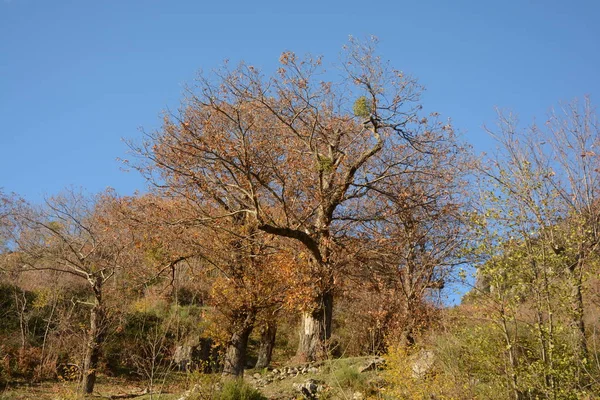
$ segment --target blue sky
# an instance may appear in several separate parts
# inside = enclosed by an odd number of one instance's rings
[[[146,186],[136,172],[123,173],[116,157],[126,157],[127,148],[120,138],[140,139],[140,126],[149,131],[159,126],[161,110],[177,108],[184,84],[191,82],[200,68],[210,70],[227,58],[234,62],[243,59],[257,66],[272,68],[283,50],[324,55],[334,61],[350,34],[360,38],[372,34],[380,38],[380,53],[396,67],[415,76],[427,89],[423,101],[426,110],[437,111],[451,120],[478,152],[491,147],[481,125],[494,123],[494,106],[512,108],[527,122],[536,114],[541,120],[552,105],[588,94],[595,100],[600,90],[600,55],[598,43],[600,36],[600,1],[393,1],[213,2],[165,0],[0,0],[0,188],[18,193],[35,202],[68,186],[83,187],[94,193],[111,185],[124,195]]]

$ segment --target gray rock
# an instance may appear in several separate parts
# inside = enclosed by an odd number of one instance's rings
[[[303,383],[296,383],[292,385],[294,389],[302,394],[304,399],[313,400],[317,399],[317,394],[324,389],[322,382],[312,379],[310,379]]]
[[[413,377],[421,379],[425,377],[432,368],[434,364],[435,360],[435,356],[433,352],[428,350],[421,350],[412,357],[412,364],[411,368]]]
[[[198,391],[200,385],[196,384],[189,390],[183,393],[183,395],[176,400],[186,400]]]
[[[191,362],[193,349],[191,345],[178,345],[175,349],[174,355],[173,356],[173,360],[179,370],[183,371],[187,370]]]
[[[382,368],[385,362],[385,360],[381,357],[375,357],[375,358],[368,360],[366,364],[358,370],[362,373],[369,371],[374,371]]]

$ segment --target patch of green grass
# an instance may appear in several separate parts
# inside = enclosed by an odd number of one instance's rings
[[[366,387],[367,381],[366,377],[364,373],[360,373],[357,367],[348,363],[339,363],[336,369],[333,370],[332,375],[332,379],[335,384],[343,389],[348,388],[357,391],[362,391]]]
[[[227,380],[224,384],[222,388],[213,398],[215,400],[267,400],[267,398],[259,391],[255,389],[240,379],[234,380]]]

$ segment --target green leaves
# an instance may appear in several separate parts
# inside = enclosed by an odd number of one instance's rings
[[[371,115],[372,111],[372,107],[365,96],[360,96],[355,102],[353,106],[353,112],[355,116],[363,118],[367,118]]]

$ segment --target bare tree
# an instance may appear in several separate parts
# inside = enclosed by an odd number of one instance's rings
[[[104,288],[106,283],[121,265],[121,260],[128,244],[126,237],[121,236],[121,232],[111,230],[110,208],[117,197],[111,192],[106,192],[94,197],[86,197],[80,192],[68,191],[61,195],[49,198],[42,207],[34,207],[23,204],[15,210],[17,221],[19,225],[18,234],[15,238],[21,269],[32,270],[52,270],[78,277],[87,283],[92,299],[84,305],[90,306],[90,315],[85,356],[83,362],[83,372],[82,389],[83,393],[92,393],[94,388],[101,347],[106,333],[106,312],[104,298]]]
[[[360,209],[360,204],[374,186],[405,170],[404,149],[409,147],[428,152],[439,139],[452,131],[450,125],[438,122],[435,114],[420,118],[418,101],[421,88],[411,77],[391,68],[375,54],[375,40],[364,43],[352,40],[344,51],[338,82],[322,81],[327,75],[320,58],[300,59],[290,52],[283,52],[277,74],[267,78],[253,66],[244,64],[232,69],[225,67],[212,76],[201,75],[195,88],[191,88],[179,114],[166,116],[163,130],[148,134],[148,140],[133,149],[146,161],[137,166],[156,186],[168,194],[184,198],[196,207],[198,221],[213,221],[241,214],[254,221],[258,230],[296,241],[302,245],[305,257],[310,261],[312,300],[303,313],[298,354],[310,361],[324,355],[326,341],[330,337],[336,272],[336,243],[350,227],[347,211]]]

